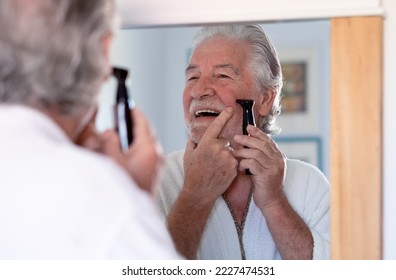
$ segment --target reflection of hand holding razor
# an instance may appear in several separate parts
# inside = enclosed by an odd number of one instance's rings
[[[253,107],[255,102],[253,100],[243,99],[237,99],[236,102],[242,106],[243,110],[243,122],[242,126],[243,132],[244,135],[248,135],[247,131],[247,127],[249,124],[255,126],[255,121],[253,111]],[[248,175],[252,175],[252,173],[248,170],[250,169],[246,169],[245,172]]]
[[[129,146],[133,140],[133,122],[131,112],[130,110],[134,108],[134,104],[133,100],[129,97],[126,85],[126,80],[129,72],[125,69],[113,67],[113,75],[117,78],[118,84],[117,89],[115,109],[115,117],[116,129],[119,135],[121,148],[124,151],[128,150]]]

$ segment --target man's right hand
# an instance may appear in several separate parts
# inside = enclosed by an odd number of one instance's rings
[[[237,175],[238,162],[229,148],[229,140],[221,138],[219,136],[224,127],[233,115],[233,108],[227,108],[212,122],[205,132],[198,144],[193,143],[191,139],[188,140],[184,156],[184,168],[185,174],[183,191],[188,191],[197,203],[202,203],[203,205],[214,204],[215,200],[224,193]]]
[[[101,134],[97,133],[93,133],[83,141],[80,145],[87,148],[106,155],[110,157],[114,160],[129,173],[136,183],[143,189],[150,192],[157,182],[159,176],[160,170],[163,166],[164,159],[163,155],[162,148],[157,140],[154,130],[142,112],[137,108],[131,111],[134,123],[133,133],[135,137],[129,149],[125,153],[121,149],[118,134],[114,129],[108,130]]]
[[[209,216],[216,199],[224,193],[236,176],[238,163],[232,153],[228,148],[228,140],[219,138],[220,133],[233,114],[233,108],[228,108],[221,113],[209,126],[198,144],[193,143],[191,138],[187,144],[184,156],[184,183],[183,188],[178,198],[170,212],[167,219],[169,229],[177,248],[182,255],[189,259],[196,259],[199,245]]]

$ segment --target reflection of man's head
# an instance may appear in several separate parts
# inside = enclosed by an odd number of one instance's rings
[[[215,117],[226,107],[231,106],[235,108],[236,114],[235,118],[239,118],[239,122],[234,124],[239,128],[241,119],[239,106],[234,100],[238,98],[253,99],[256,91],[264,96],[268,90],[276,93],[271,109],[264,114],[256,107],[256,114],[257,124],[265,133],[277,133],[279,129],[275,123],[276,118],[280,112],[280,92],[282,85],[282,76],[280,64],[275,50],[267,36],[259,26],[251,25],[226,25],[222,26],[208,26],[203,28],[195,35],[192,54],[190,59],[190,63],[186,71],[186,84],[184,97],[185,117],[188,126],[193,137],[195,132],[197,139],[192,138],[197,142],[208,125],[202,121],[193,122],[194,117],[211,119]],[[200,93],[196,92],[189,88],[189,83],[198,83],[199,79],[209,77],[209,75],[202,76],[207,69],[202,69],[210,59],[218,61],[212,65],[213,69],[212,74],[214,83],[216,75],[224,75],[224,80],[234,74],[236,79],[248,81],[252,79],[254,89],[244,88],[236,89],[232,92],[234,99],[221,94],[221,84],[205,86],[203,80],[200,85]],[[192,101],[188,102],[186,95],[195,95]],[[216,45],[217,54],[209,53]],[[222,68],[228,71],[216,71],[215,67]],[[227,57],[227,51],[229,60],[221,60],[222,57]],[[224,88],[231,87],[224,81]],[[238,63],[238,60],[243,60],[243,63]],[[205,95],[209,97],[201,98]]]

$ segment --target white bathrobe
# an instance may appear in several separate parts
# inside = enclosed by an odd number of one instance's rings
[[[314,242],[314,250],[313,255],[314,259],[329,259],[329,186],[329,182],[319,169],[302,161],[287,159],[287,172],[284,187],[284,191],[290,204],[311,230]],[[199,248],[198,259],[241,259],[241,255],[237,232],[230,212],[224,200],[221,196],[216,202],[209,217]],[[252,199],[248,212],[243,233],[243,242],[247,259],[282,259],[276,247],[263,215]],[[183,166],[183,150],[167,155],[165,172],[157,198],[159,206],[162,212],[167,215],[177,198],[182,188],[184,175]]]
[[[0,259],[89,259],[179,259],[170,237],[152,198],[138,187],[125,172],[114,162],[108,158],[74,145],[54,121],[38,111],[21,106],[0,105]]]

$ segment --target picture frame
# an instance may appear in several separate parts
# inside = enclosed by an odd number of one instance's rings
[[[274,137],[273,139],[277,144],[280,151],[288,157],[286,158],[301,160],[317,167],[323,171],[322,146],[322,142],[320,137],[314,136],[302,136],[298,137]]]
[[[282,62],[282,68],[284,83],[282,90],[282,98],[281,102],[282,106],[282,113],[284,114],[303,113],[307,111],[308,104],[308,84],[307,86],[308,78],[308,63],[304,60],[299,61],[290,61]]]
[[[283,73],[284,83],[282,90],[282,96],[281,103],[282,107],[280,116],[278,117],[277,121],[282,130],[282,135],[292,135],[304,133],[305,134],[320,134],[319,104],[318,69],[315,50],[308,48],[301,48],[292,50],[282,49],[278,51]]]

